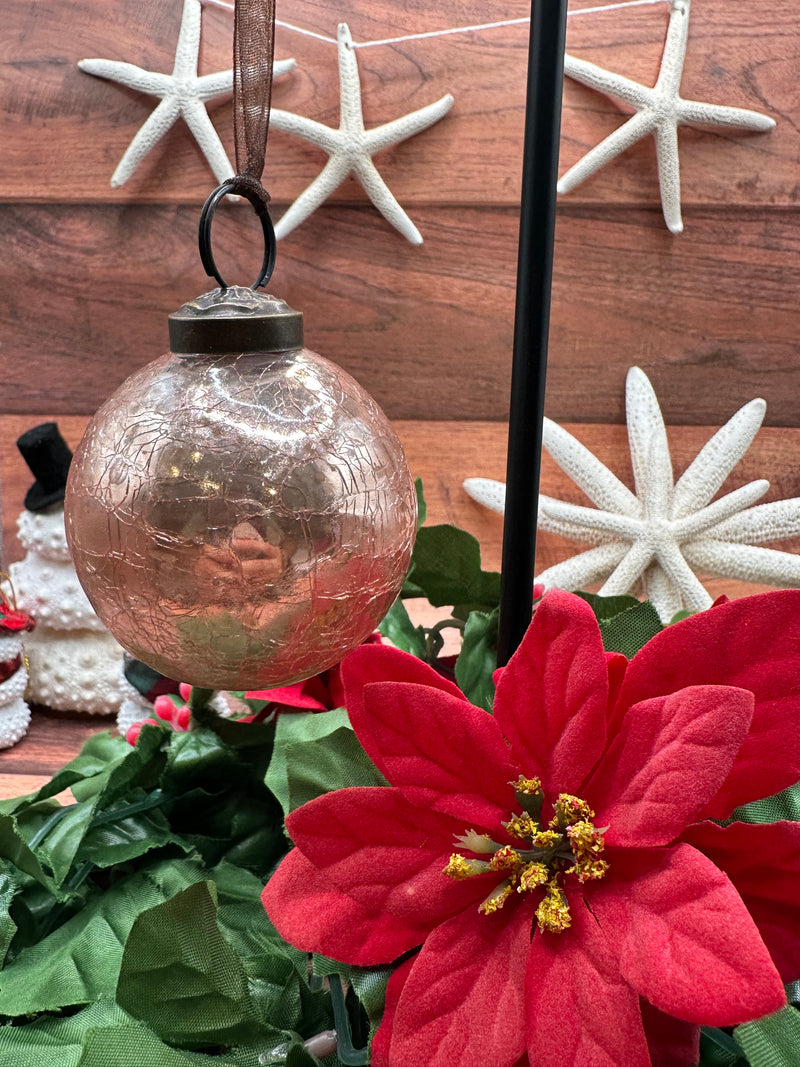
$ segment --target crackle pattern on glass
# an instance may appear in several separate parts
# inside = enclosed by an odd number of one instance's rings
[[[256,689],[291,683],[333,665],[370,633],[397,595],[409,563],[416,523],[416,496],[399,440],[378,405],[345,371],[306,349],[290,353],[257,353],[217,356],[167,354],[129,378],[94,417],[72,462],[66,504],[68,537],[78,575],[97,614],[126,650],[168,676],[209,688]]]

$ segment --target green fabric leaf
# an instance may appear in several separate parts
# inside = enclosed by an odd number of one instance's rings
[[[94,1028],[111,1027],[131,1023],[130,1018],[111,999],[103,999],[71,1016],[55,1017],[47,1016],[26,1025],[0,1025],[0,1064],[4,1067],[76,1067],[81,1057],[87,1033]],[[129,1062],[131,1067],[136,1063],[135,1059]]]
[[[277,719],[273,754],[266,776],[266,784],[280,804],[285,815],[289,813],[289,786],[287,774],[286,751],[291,744],[318,741],[343,726],[349,727],[349,721],[345,708],[339,708],[331,711],[311,714],[297,713],[287,713],[279,715]]]
[[[598,619],[604,647],[606,651],[621,653],[630,659],[650,640],[664,629],[656,610],[650,602],[641,602],[635,598],[626,596],[605,598],[594,594],[580,592],[578,595],[589,603]]]
[[[749,823],[769,823],[781,821],[800,821],[800,782],[775,795],[737,808],[725,822],[727,823],[738,821]]]
[[[101,998],[113,996],[126,939],[138,915],[143,911],[163,902],[203,876],[198,864],[185,860],[165,859],[144,871],[133,873],[110,886],[103,894],[92,897],[78,913],[38,943],[26,948],[3,970],[0,985],[0,1015],[13,1017],[90,1003]]]
[[[294,742],[286,747],[286,765],[289,790],[288,812],[325,793],[351,786],[379,786],[388,784],[364,751],[353,730],[348,726],[342,726],[320,740],[312,742]]]
[[[9,910],[18,891],[19,886],[9,872],[0,870],[0,970],[2,969],[8,949],[17,930],[17,926],[12,917]]]
[[[189,1047],[239,1043],[252,1036],[257,1028],[244,970],[236,954],[222,936],[216,920],[217,905],[213,882],[204,881],[190,886],[164,902],[139,914],[127,938],[117,986],[117,1001],[123,1009],[146,1022],[164,1041]]]
[[[454,616],[465,620],[471,610],[492,611],[500,602],[500,574],[482,571],[479,542],[470,533],[450,525],[423,527],[418,533],[407,580],[423,592],[433,606],[454,606]],[[403,595],[408,595],[405,589]]]
[[[61,899],[67,895],[59,893],[59,887],[50,875],[45,872],[38,858],[30,848],[17,828],[15,815],[0,814],[0,856],[50,890]]]
[[[702,1027],[700,1041],[700,1058],[699,1067],[749,1067],[741,1048],[731,1036],[721,1029],[706,1027]]]
[[[498,617],[500,611],[496,610],[488,614],[475,611],[470,613],[465,625],[460,652],[455,665],[455,676],[458,686],[469,700],[475,705],[491,712],[493,706],[495,687],[492,676],[497,666]]]
[[[426,645],[425,632],[423,626],[415,626],[411,620],[401,598],[398,598],[379,625],[379,632],[397,647],[421,659],[425,659],[426,651]]]
[[[427,517],[427,507],[424,495],[422,479],[418,477],[415,480],[415,490],[417,501],[417,508],[418,512],[417,521],[417,528],[422,527]]]
[[[797,1067],[800,1056],[800,1012],[793,1007],[787,1006],[779,1011],[760,1020],[738,1026],[734,1031],[734,1036],[744,1050],[751,1067]]]

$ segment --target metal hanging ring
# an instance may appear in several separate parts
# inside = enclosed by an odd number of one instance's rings
[[[212,192],[204,203],[200,217],[198,239],[201,262],[208,276],[213,277],[222,289],[229,288],[216,265],[211,246],[211,226],[218,203],[227,195],[239,195],[245,197],[252,205],[261,222],[264,238],[265,247],[262,267],[256,280],[250,288],[255,290],[266,285],[272,274],[276,260],[277,244],[273,225],[268,210],[269,195],[255,178],[247,175],[237,175],[223,183]]]

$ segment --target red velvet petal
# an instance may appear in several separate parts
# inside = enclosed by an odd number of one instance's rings
[[[681,838],[703,853],[729,877],[748,909],[784,981],[795,981],[800,975],[800,824],[785,822],[766,825],[733,824],[723,828],[707,821],[689,828]]]
[[[696,1067],[700,1057],[699,1048],[700,1028],[696,1025],[682,1021],[666,1015],[654,1007],[643,997],[640,1002],[641,1013],[650,1052],[652,1067]]]
[[[341,679],[344,689],[346,704],[352,723],[353,717],[360,718],[363,687],[374,682],[405,682],[429,686],[466,700],[456,685],[446,679],[426,663],[414,656],[388,645],[363,644],[347,655],[340,665]]]
[[[616,950],[587,908],[579,892],[569,896],[572,926],[562,933],[536,933],[532,942],[526,981],[526,1009],[528,1056],[532,1067],[651,1067],[640,1014],[639,997],[620,974]]]
[[[453,836],[466,830],[462,822],[409,803],[399,791],[391,788],[350,788],[323,795],[295,810],[285,821],[291,837],[319,872],[319,882],[336,886],[362,907],[365,913],[393,920],[409,931],[410,945],[419,944],[430,929],[467,906],[477,905],[503,878],[494,872],[457,882],[442,873],[454,849]],[[356,942],[363,934],[352,931]]]
[[[432,932],[415,960],[398,1001],[388,1063],[393,1067],[513,1067],[524,1049],[524,1009],[523,988],[532,917],[532,900],[513,896],[500,911],[488,916],[469,908]]]
[[[545,595],[522,642],[499,679],[494,706],[495,716],[525,774],[539,775],[548,793],[577,793],[603,750],[606,733],[608,674],[599,628],[591,608],[580,597],[553,589]]]
[[[370,1050],[370,1061],[371,1067],[391,1067],[389,1052],[393,1030],[394,1018],[398,1002],[404,985],[413,965],[415,956],[400,965],[391,975],[387,985],[384,1010],[381,1022],[374,1036]]]
[[[283,938],[298,949],[308,952],[314,951],[344,962],[365,966],[385,965],[422,942],[426,932],[409,924],[400,924],[394,916],[356,902],[345,893],[331,885],[298,849],[294,849],[285,857],[264,888],[262,902],[271,920]]]
[[[793,589],[744,598],[717,606],[666,629],[649,642],[631,661],[619,701],[624,707],[695,684],[724,684],[754,691],[756,701],[751,729],[723,789],[704,813],[706,817],[725,818],[737,805],[772,795],[800,780],[800,715],[796,714],[800,685],[800,592]]]
[[[619,726],[619,731],[586,786],[585,795],[598,814],[599,825],[609,825],[606,840],[609,845],[641,846],[669,844],[697,816],[722,785],[746,735],[752,717],[753,695],[744,690],[720,686],[695,686],[667,696],[644,701],[628,710]]]
[[[263,700],[291,707],[312,710],[327,710],[328,705],[324,698],[324,688],[317,677],[297,683],[277,688],[245,692],[246,699],[254,699]]]
[[[609,685],[607,717],[610,735],[616,731],[616,722],[613,714],[618,705],[618,700],[629,662],[625,656],[619,653],[607,652],[606,657]]]
[[[618,946],[621,972],[633,988],[663,1012],[692,1023],[719,1026],[735,1025],[778,1010],[786,1002],[782,981],[757,930],[739,895],[724,874],[700,853],[683,843],[668,849],[608,850],[610,869],[604,881],[586,887],[587,897],[601,927]]]
[[[403,683],[375,683],[365,687],[362,706],[355,713],[354,726],[364,747],[379,769],[392,784],[402,789],[412,787],[419,793],[417,802],[454,816],[468,823],[479,823],[493,831],[499,831],[500,821],[508,819],[516,803],[511,782],[517,779],[520,770],[511,761],[508,747],[493,717],[462,699],[428,686]]]

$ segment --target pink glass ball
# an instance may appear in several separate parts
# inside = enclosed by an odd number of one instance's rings
[[[408,567],[416,528],[416,497],[400,442],[380,408],[349,374],[306,348],[288,352],[223,355],[166,355],[131,376],[94,416],[72,462],[65,503],[67,536],[79,579],[98,616],[125,649],[166,676],[202,687],[237,690],[269,688],[306,678],[334,664],[369,635],[398,594]]]

